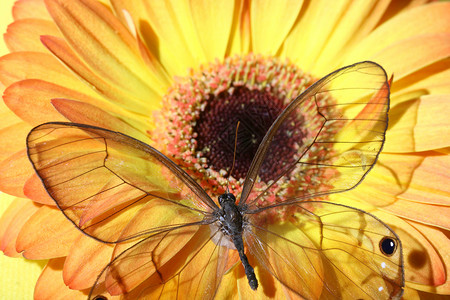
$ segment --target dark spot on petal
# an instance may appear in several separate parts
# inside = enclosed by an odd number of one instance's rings
[[[407,259],[409,264],[414,267],[414,268],[419,269],[424,267],[428,260],[428,256],[426,252],[424,251],[416,250],[412,250],[408,255]]]

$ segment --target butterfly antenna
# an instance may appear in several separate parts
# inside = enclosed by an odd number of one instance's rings
[[[227,193],[229,193],[229,179],[234,169],[235,163],[236,154],[237,144],[238,129],[240,124],[240,122],[239,120],[236,127],[235,138],[234,145],[234,149],[233,158],[232,167],[229,173],[227,180]]]

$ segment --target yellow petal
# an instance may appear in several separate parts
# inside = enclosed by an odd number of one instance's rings
[[[220,1],[198,0],[190,0],[190,8],[194,25],[204,52],[208,61],[213,61],[216,59],[222,60],[224,59],[232,26],[234,7],[234,1]]]
[[[250,15],[249,11],[250,9],[248,1],[240,0],[236,0],[235,8],[233,16],[233,25],[231,29],[228,51],[227,52],[227,56],[231,56],[234,54],[245,54],[250,52],[250,43],[251,39],[250,26]]]
[[[64,2],[53,0],[47,0],[46,4],[50,13],[68,42],[82,59],[98,74],[118,87],[129,91],[143,102],[147,101],[155,93],[160,95],[165,92],[167,86],[163,79],[158,78],[147,69],[138,49],[136,41],[129,32],[112,14],[108,9],[98,2],[88,0]]]
[[[8,47],[11,52],[28,51],[32,51],[47,52],[47,51],[40,41],[39,36],[45,34],[57,36],[62,36],[58,29],[53,22],[47,20],[31,19],[22,19],[15,22],[8,26],[7,32],[4,37],[6,43]]]
[[[339,66],[345,65],[342,61],[345,53],[356,46],[361,39],[367,36],[373,29],[384,15],[389,4],[389,1],[350,1],[346,10],[334,27],[326,42],[322,48],[317,51],[316,56],[313,60],[315,64],[312,69],[313,74],[326,74]],[[350,64],[359,60],[353,60]],[[322,26],[318,25],[319,29]]]
[[[292,30],[286,38],[284,46],[283,54],[299,65],[303,69],[310,71],[330,35],[339,22],[342,15],[348,7],[350,1],[335,1],[319,0],[311,3],[306,9],[299,21],[293,26]],[[328,67],[334,69],[333,65]]]
[[[284,1],[277,3],[270,0],[258,0],[250,2],[250,6],[252,47],[252,51],[256,53],[275,55],[278,51],[287,34],[288,34],[297,18],[303,3],[301,0],[296,0]]]
[[[207,61],[199,40],[195,30],[189,7],[187,1],[146,1],[144,4],[144,20],[149,23],[151,30],[156,36],[159,43],[159,57],[163,65],[171,76],[182,76],[187,75],[190,68],[194,68]]]

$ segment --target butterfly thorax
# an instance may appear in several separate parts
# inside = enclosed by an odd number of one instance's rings
[[[245,222],[242,211],[240,209],[236,204],[236,199],[232,193],[225,193],[218,198],[221,209],[217,213],[218,220],[220,224],[221,231],[231,239],[235,246],[245,270],[250,287],[254,290],[256,290],[258,283],[253,268],[250,264],[244,252],[244,245],[242,236],[243,226]]]

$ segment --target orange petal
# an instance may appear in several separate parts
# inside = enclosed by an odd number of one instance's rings
[[[18,116],[30,124],[37,125],[45,122],[49,120],[56,121],[66,121],[52,106],[49,100],[54,96],[60,95],[65,92],[68,93],[67,89],[39,80],[23,80],[10,85],[5,91],[3,97],[6,105]]]
[[[64,282],[69,288],[78,290],[90,288],[94,283],[98,276],[106,265],[110,262],[114,248],[112,245],[104,244],[84,235],[80,235],[73,243],[69,253],[64,264],[63,274]]]
[[[60,39],[49,36],[43,36],[41,39],[45,46],[69,68],[76,74],[95,88],[95,90],[106,98],[114,102],[131,111],[147,116],[151,114],[151,110],[159,107],[160,96],[153,94],[145,98],[146,103],[143,103],[143,99],[136,98],[130,89],[119,89],[116,85],[106,81],[91,71],[68,46],[63,39]]]
[[[190,8],[194,25],[204,52],[206,56],[206,61],[213,61],[216,59],[222,60],[225,56],[232,25],[235,1],[214,2],[206,0],[190,0]]]
[[[31,129],[31,126],[24,122],[16,123],[18,124],[4,122],[4,127],[0,129],[0,140],[2,141],[0,144],[0,161],[3,161],[17,152],[23,149],[24,145],[24,141],[28,133]],[[4,121],[4,119],[1,120]]]
[[[51,259],[47,264],[40,276],[36,284],[34,295],[34,299],[75,299],[73,300],[81,299],[85,300],[87,297],[87,291],[83,292],[78,291],[69,289],[64,283],[62,279],[61,273],[63,268],[65,258],[58,258],[56,259]]]
[[[30,199],[38,203],[47,205],[54,206],[56,205],[54,200],[49,196],[40,179],[36,173],[29,177],[29,178],[26,182],[23,189],[24,194]]]
[[[24,199],[16,198],[10,205],[1,217],[0,222],[0,250],[4,252],[5,255],[12,257],[17,257],[21,256],[19,252],[16,251],[16,243],[17,237],[22,227],[28,220],[40,207],[36,205],[31,201]]]
[[[436,156],[438,155],[426,157],[418,167],[414,171],[411,175],[411,178],[406,190],[402,193],[398,195],[401,198],[412,201],[450,206],[450,187],[448,183],[450,182],[450,175],[448,171],[450,168],[450,156],[446,155]]]
[[[450,3],[446,2],[436,2],[426,5],[419,6],[402,13],[398,14],[380,26],[368,36],[357,44],[351,51],[346,52],[344,61],[351,61],[352,62],[366,59],[388,47],[400,41],[408,39],[415,36],[438,34],[445,32],[450,32],[450,19],[446,17],[450,14]]]
[[[415,147],[416,151],[424,151],[434,149],[444,148],[450,146],[450,135],[449,137],[450,119],[448,116],[450,115],[450,95],[431,95],[421,97],[417,118],[417,122],[414,128],[414,133]]]
[[[123,121],[100,108],[91,104],[78,101],[63,99],[53,99],[51,102],[58,112],[74,123],[79,123],[96,126],[119,132],[126,134],[146,143],[149,143],[149,138],[144,134]]]
[[[351,191],[336,196],[336,198],[343,198],[354,199],[358,201],[363,201],[384,210],[414,221],[427,224],[432,224],[444,228],[450,228],[450,219],[446,218],[436,218],[436,213],[450,213],[450,211],[447,182],[446,165],[448,160],[445,155],[439,156],[409,155],[405,154],[399,155],[382,153],[378,162],[375,166],[373,170],[357,188]],[[434,170],[430,169],[440,163],[444,165]],[[405,200],[408,196],[412,200]]]
[[[424,281],[415,283],[408,282],[408,286],[427,292],[443,294],[448,294],[450,287],[450,276],[448,276],[450,269],[450,243],[446,232],[443,232],[438,229],[424,225],[411,222],[409,223],[416,228],[430,243],[430,248],[438,253],[435,255],[426,257],[425,264],[423,258],[423,253],[419,252],[419,253],[414,252],[405,257],[405,261],[409,264],[423,276],[429,276],[430,274],[436,275],[425,285],[423,285]],[[430,259],[432,266],[431,270],[425,265]]]
[[[10,85],[17,81],[28,79],[39,79],[72,89],[90,95],[95,95],[95,93],[71,73],[56,59],[51,54],[34,52],[20,52],[18,53],[11,53],[0,58],[0,81],[6,86]]]
[[[14,3],[13,9],[13,16],[15,20],[26,19],[39,19],[52,20],[47,10],[43,1],[41,0],[19,0]]]
[[[34,172],[25,150],[21,150],[5,160],[0,163],[0,190],[6,193],[20,197],[25,197],[23,190],[23,186],[26,181]]]
[[[403,99],[405,101],[414,99],[420,96],[428,94],[430,95],[434,94],[437,95],[450,94],[450,61],[446,60],[442,60],[419,70],[410,75],[405,77],[400,80],[395,82],[391,90],[391,98],[394,103],[398,103]],[[408,95],[414,93],[420,93],[418,96],[408,97]]]
[[[393,107],[390,112],[390,119],[389,128],[386,134],[386,142],[384,151],[391,152],[412,152],[443,148],[450,145],[450,140],[448,137],[446,129],[448,128],[449,120],[446,116],[449,114],[448,97],[444,95],[440,96],[424,96],[419,99],[403,102]]]
[[[46,259],[67,256],[74,240],[81,234],[70,221],[65,218],[63,214],[59,209],[42,206],[36,213],[32,215],[22,228],[17,239],[16,246],[18,252],[23,251],[23,256],[29,259]]]
[[[276,6],[271,0],[265,0],[263,1],[252,1],[250,5],[252,46],[254,52],[266,54],[275,55],[288,34],[297,18],[303,3],[303,1],[294,0],[288,1],[284,1]]]
[[[450,54],[450,33],[441,33],[437,34],[415,36],[405,40],[400,41],[371,56],[370,59],[377,62],[385,67],[387,73],[395,75],[396,81],[416,71],[433,63],[447,58]],[[400,52],[402,54],[401,59],[397,59]]]
[[[48,52],[40,41],[40,35],[46,34],[56,36],[61,36],[61,34],[56,26],[53,22],[47,20],[33,19],[23,19],[14,22],[8,26],[7,32],[4,36],[5,42],[11,52],[30,51]]]

